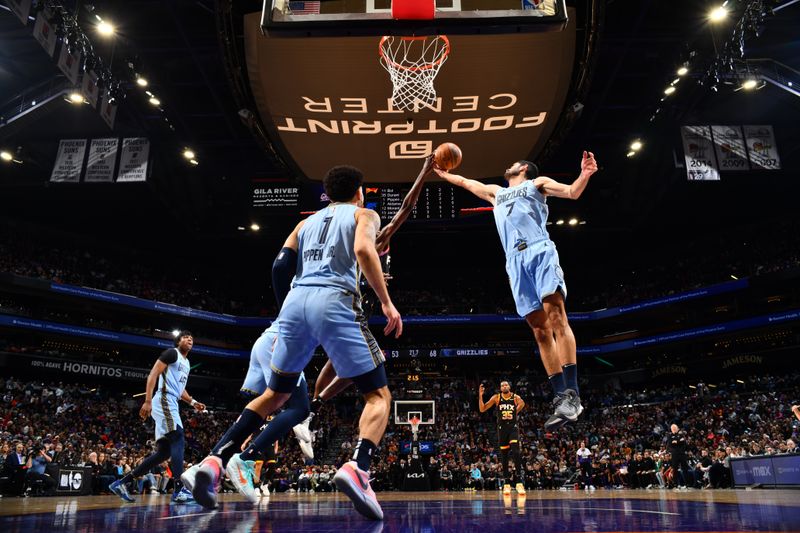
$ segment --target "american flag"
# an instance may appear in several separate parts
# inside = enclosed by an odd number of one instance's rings
[[[315,1],[289,1],[289,7],[291,14],[296,15],[301,15],[320,14],[320,3],[322,3],[319,0]]]

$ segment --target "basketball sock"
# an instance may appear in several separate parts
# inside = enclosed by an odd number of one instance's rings
[[[240,457],[243,460],[254,460],[267,450],[284,435],[288,433],[294,426],[302,422],[307,416],[308,411],[307,406],[308,404],[307,393],[303,392],[302,394],[298,394],[296,399],[294,393],[286,403],[286,409],[273,418],[264,430],[253,440],[250,443]]]
[[[179,438],[170,444],[170,468],[172,472],[175,484],[174,491],[175,493],[179,492],[182,487],[181,476],[184,470],[184,438],[183,433],[181,430]]]
[[[566,387],[568,389],[573,389],[579,394],[578,382],[577,377],[577,364],[567,364],[562,366],[562,370]]]
[[[564,375],[562,372],[558,372],[549,376],[548,379],[555,395],[556,394],[563,393],[566,388],[567,388],[565,382]]]
[[[520,448],[518,443],[511,443],[511,449],[513,458],[518,475],[517,481],[521,483],[524,478],[524,472],[523,463],[521,457]]]
[[[357,462],[359,469],[366,472],[369,471],[372,457],[377,448],[377,446],[368,439],[359,439],[354,451],[352,459]]]
[[[227,464],[228,460],[236,453],[240,451],[241,446],[248,437],[263,424],[264,418],[259,415],[255,412],[245,408],[238,419],[228,430],[212,450],[211,455],[218,457],[222,460],[223,469]]]
[[[510,483],[509,466],[508,449],[500,449],[501,456],[501,460],[503,469],[504,481],[505,485]]]
[[[166,440],[167,439],[159,439],[156,444],[156,451],[145,459],[135,468],[130,472],[121,478],[121,482],[125,484],[151,471],[151,469],[170,458],[170,447]]]

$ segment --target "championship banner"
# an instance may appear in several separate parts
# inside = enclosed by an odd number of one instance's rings
[[[148,164],[149,150],[150,145],[148,138],[124,138],[122,144],[119,171],[117,182],[142,182],[146,181]]]
[[[76,182],[80,181],[87,141],[83,139],[76,140],[60,140],[59,149],[51,176],[51,182]]]
[[[100,115],[109,127],[109,128],[113,130],[117,108],[117,103],[110,103],[110,94],[107,88],[104,92],[101,102],[100,111]]]
[[[683,144],[687,174],[687,180],[694,181],[719,180],[720,178],[714,155],[714,147],[711,138],[711,131],[709,126],[682,126],[682,132]]]
[[[772,126],[764,125],[744,126],[744,134],[751,163],[754,170],[766,169],[769,170],[777,170],[781,169],[781,165],[775,142]]]
[[[48,8],[46,8],[38,13],[34,27],[33,35],[36,39],[40,43],[51,58],[53,58],[57,40],[56,31],[56,27],[45,20],[53,15]]]
[[[98,78],[94,71],[87,71],[83,78],[82,85],[82,93],[86,100],[92,107],[96,107],[99,96],[99,89],[97,84]]]
[[[62,46],[60,52],[58,62],[58,66],[72,85],[77,85],[80,70],[81,58],[81,54],[76,50],[70,53],[67,46]]]
[[[32,0],[8,0],[6,2],[12,11],[14,12],[24,25],[27,25],[30,12],[31,8]]]
[[[86,173],[84,180],[86,182],[112,182],[116,166],[116,160],[118,149],[119,140],[116,138],[107,138],[103,139],[93,139],[90,145]]]
[[[717,160],[721,171],[745,171],[750,169],[747,157],[747,152],[742,131],[740,126],[711,126]]]

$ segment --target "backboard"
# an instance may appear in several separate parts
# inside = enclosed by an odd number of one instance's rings
[[[435,400],[397,400],[393,402],[394,404],[394,423],[397,425],[411,425],[410,420],[415,416],[420,419],[419,425],[431,425],[435,424]]]
[[[452,28],[431,28],[449,39],[450,51],[435,80],[436,99],[400,110],[392,102],[393,82],[380,60],[379,46],[382,36],[401,28],[400,22],[387,20],[385,12],[348,14],[361,21],[365,15],[385,17],[370,32],[328,37],[311,30],[291,38],[261,32],[261,12],[244,16],[245,48],[251,92],[272,145],[300,176],[319,181],[331,166],[348,163],[362,169],[368,183],[396,183],[414,181],[424,157],[442,142],[454,142],[462,148],[464,158],[458,172],[475,179],[500,176],[512,162],[522,159],[536,160],[555,128],[565,106],[575,60],[576,33],[574,12],[566,14],[567,25],[563,31],[519,31],[518,25],[484,24],[488,20],[514,20],[514,16],[473,19],[484,33],[460,33],[458,18]],[[436,25],[455,12],[467,17],[467,0],[460,1],[461,11],[437,11]],[[337,20],[324,22],[339,30],[355,26]],[[320,4],[320,12],[338,3],[325,1]],[[507,14],[530,10],[510,9]],[[295,15],[309,19],[317,15]]]

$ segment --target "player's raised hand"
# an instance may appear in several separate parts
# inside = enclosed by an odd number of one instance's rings
[[[485,391],[485,387],[484,384],[481,383],[479,386],[479,394],[482,398],[483,396]]]
[[[149,401],[145,401],[140,409],[139,414],[142,419],[145,420],[150,416],[152,409],[151,402]]]
[[[583,154],[581,164],[581,170],[582,172],[591,174],[595,173],[598,169],[597,163],[592,152],[583,151]]]
[[[384,330],[384,334],[388,336],[393,332],[395,332],[395,339],[402,335],[403,327],[402,319],[400,314],[392,303],[388,302],[389,303],[382,303],[382,310],[384,315],[387,319],[387,324]]]

